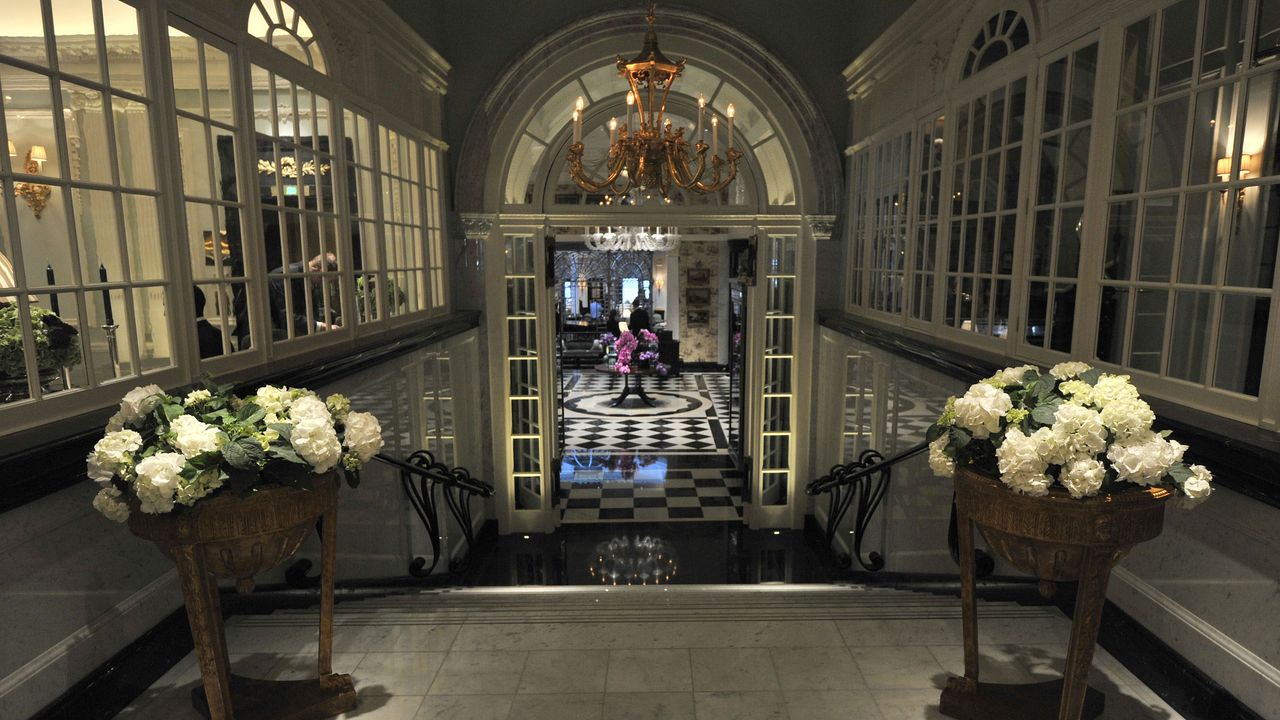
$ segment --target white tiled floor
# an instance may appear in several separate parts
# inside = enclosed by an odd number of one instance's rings
[[[353,675],[361,700],[357,710],[342,717],[384,720],[591,720],[850,719],[884,720],[938,718],[938,695],[948,675],[962,670],[957,600],[895,591],[813,586],[777,590],[683,587],[676,588],[580,589],[532,593],[475,590],[415,594],[339,605],[335,669]],[[984,603],[980,612],[984,681],[1025,682],[1053,678],[1062,668],[1069,622],[1050,609]],[[297,678],[314,666],[314,612],[282,611],[272,615],[232,618],[228,635],[237,673],[270,678]],[[1101,649],[1095,659],[1093,685],[1107,694],[1106,718],[1114,720],[1179,720],[1179,716]],[[132,719],[183,720],[196,717],[187,697],[199,678],[189,655],[119,717]],[[546,621],[560,610],[560,621]]]

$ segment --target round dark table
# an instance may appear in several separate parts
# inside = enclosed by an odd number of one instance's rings
[[[619,373],[611,362],[594,365],[595,371],[616,375],[621,375],[624,381],[624,385],[619,396],[609,403],[611,407],[619,407],[633,393],[645,404],[651,407],[656,407],[657,402],[646,393],[642,384],[642,377],[656,375],[656,370],[652,368],[641,368],[635,365],[631,366],[631,373]]]

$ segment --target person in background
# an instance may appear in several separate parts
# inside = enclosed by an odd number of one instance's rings
[[[589,307],[590,317],[593,319],[599,319],[603,310],[602,304],[596,299],[592,299]]]
[[[645,306],[645,301],[643,295],[638,295],[632,303],[632,310],[628,321],[629,329],[633,334],[638,334],[642,330],[652,330],[652,324],[649,312]]]
[[[269,282],[269,294],[271,314],[276,338],[281,339],[287,336],[287,328],[292,320],[295,338],[305,336],[315,329],[333,329],[337,326],[326,322],[324,283],[320,277],[313,275],[304,278],[272,277]],[[286,271],[292,275],[307,273],[333,272],[338,269],[336,254],[330,252],[317,255],[306,263],[296,262],[289,265]],[[312,311],[311,318],[307,316],[305,285],[308,281],[311,286]],[[291,311],[286,301],[286,280],[292,300]],[[272,270],[273,274],[286,272],[285,267]]]
[[[615,308],[614,308],[609,311],[607,322],[607,326],[608,332],[618,338],[621,334],[620,323],[621,319],[619,311]]]
[[[206,304],[206,296],[199,286],[194,286],[194,302],[196,319],[196,330],[200,355],[201,359],[223,355],[222,335],[220,331],[212,325],[204,316],[204,312]]]

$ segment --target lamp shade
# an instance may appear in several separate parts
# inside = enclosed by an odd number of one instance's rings
[[[1217,160],[1216,169],[1216,173],[1220,180],[1225,180],[1230,176],[1232,168],[1232,161],[1230,157],[1222,157]]]
[[[14,158],[17,156],[17,152],[16,147],[13,140],[7,141],[7,146],[8,154],[10,158]]]
[[[41,145],[33,145],[30,150],[30,158],[38,162],[43,162],[47,160],[47,156],[45,147]]]

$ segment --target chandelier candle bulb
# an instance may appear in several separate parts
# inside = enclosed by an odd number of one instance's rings
[[[612,117],[608,123],[609,131],[609,141],[611,146],[616,142],[616,133],[618,125],[617,117]]]
[[[713,115],[711,119],[712,136],[711,149],[711,154],[714,158],[718,150],[718,116]]]
[[[728,125],[727,148],[733,148],[734,134],[734,129],[735,107],[731,102],[727,108],[726,114],[728,119]]]
[[[581,142],[581,115],[579,110],[575,109],[573,112],[573,142],[577,143]]]
[[[629,91],[626,98],[627,112],[627,123],[626,127],[629,132],[634,131],[633,118],[632,116],[636,100],[634,91]]]
[[[698,109],[697,128],[695,136],[696,139],[695,148],[697,143],[701,143],[702,139],[704,116],[706,101],[705,96],[701,93],[699,93],[698,104]]]

